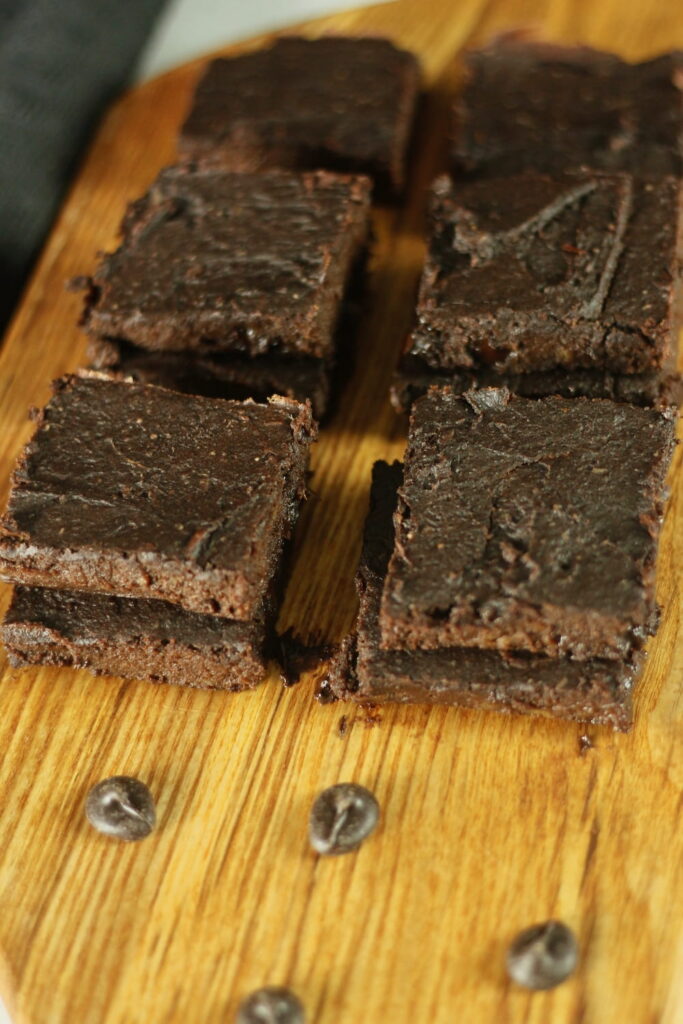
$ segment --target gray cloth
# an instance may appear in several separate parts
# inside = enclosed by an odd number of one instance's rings
[[[125,84],[136,59],[165,0],[0,0],[0,327],[4,325],[32,261],[46,235],[83,146],[102,111]]]

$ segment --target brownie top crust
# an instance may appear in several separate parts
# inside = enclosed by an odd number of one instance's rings
[[[88,333],[130,341],[144,348],[240,352],[255,356],[270,352],[329,357],[344,289],[367,235],[370,181],[364,177],[315,172],[300,175],[278,172],[256,175],[195,168],[188,164],[164,169],[146,195],[130,206],[122,226],[122,243],[114,253],[104,256],[92,277],[83,322]]]
[[[399,507],[395,517],[395,543],[382,598],[382,646],[435,648],[461,645],[570,655],[579,658],[624,656],[653,624],[656,538],[661,519],[665,477],[674,443],[674,416],[604,400],[547,398],[536,400],[513,396],[505,389],[482,389],[458,398],[448,390],[433,389],[413,406]]]
[[[313,40],[291,37],[277,40],[273,46],[233,58],[212,60],[199,84],[189,114],[180,134],[180,151],[188,156],[218,161],[227,160],[235,169],[254,170],[276,166],[297,169],[323,168],[369,173],[384,192],[396,192],[403,186],[406,156],[420,80],[419,63],[413,54],[396,48],[388,39],[328,37]]]
[[[308,447],[315,433],[308,406],[277,397],[265,405],[193,397],[156,387],[83,374],[57,381],[54,396],[39,416],[36,431],[16,467],[7,511],[0,527],[0,571],[6,579],[60,588],[164,599],[194,611],[247,620],[257,613],[278,567],[284,539],[291,533],[304,492]]]
[[[634,65],[613,55],[583,47],[571,48],[507,37],[486,48],[468,53],[465,58],[465,86],[456,108],[454,155],[456,166],[464,170],[492,176],[504,176],[528,169],[551,172],[587,168],[657,175],[681,175],[683,168],[681,125],[683,110],[683,52],[677,50]]]
[[[493,367],[499,372],[519,373],[557,368],[582,369],[598,368],[624,373],[643,373],[666,364],[675,348],[676,298],[681,285],[677,245],[680,184],[674,178],[639,180],[627,175],[530,174],[454,185],[448,177],[438,179],[433,188],[430,245],[417,303],[417,320],[407,351],[434,369]]]

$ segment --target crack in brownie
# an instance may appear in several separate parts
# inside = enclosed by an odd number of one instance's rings
[[[459,398],[446,389],[433,389],[413,405],[404,474],[395,521],[395,546],[387,572],[381,604],[382,645],[388,649],[465,646],[569,655],[577,659],[622,658],[650,629],[656,609],[654,590],[655,556],[665,497],[665,478],[674,445],[674,415],[603,400],[549,398],[525,400],[502,389],[482,389]]]
[[[163,601],[119,597],[109,595],[17,586],[2,628],[2,636],[11,664],[16,667],[39,664],[84,668],[94,673],[201,688],[236,691],[254,688],[266,673],[267,630],[264,621],[240,622],[189,611]]]
[[[292,531],[305,490],[309,444],[316,434],[309,407],[278,397],[263,405],[193,397],[152,386],[113,380],[97,374],[80,373],[57,381],[53,398],[38,416],[37,429],[15,468],[7,511],[0,525],[0,572],[4,578],[24,584],[165,600],[189,610],[245,621],[258,614],[280,565],[284,543]]]
[[[534,42],[508,35],[489,47],[465,55],[465,84],[456,108],[453,155],[457,169],[480,176],[505,177],[526,170],[562,172],[583,167],[607,171],[621,171],[654,176],[683,174],[683,155],[681,125],[683,110],[683,52],[665,54],[638,64],[626,63],[614,55],[582,47],[573,48]]]
[[[180,134],[179,147],[181,155],[240,171],[256,171],[276,167],[298,170],[320,168],[369,174],[375,180],[377,193],[384,198],[393,198],[401,192],[405,183],[408,150],[419,91],[420,70],[417,58],[384,39],[328,37],[313,40],[291,37],[277,40],[271,47],[229,59],[221,58],[210,62],[197,88],[192,107]]]
[[[363,177],[314,172],[302,175],[275,172],[253,176],[179,165],[163,170],[146,195],[131,205],[122,225],[122,243],[114,253],[104,256],[90,281],[83,320],[86,331],[95,337],[122,340],[146,349],[260,357],[266,354],[329,359],[334,355],[336,325],[355,264],[366,246],[369,223],[369,180]]]
[[[366,522],[362,552],[356,582],[360,599],[355,633],[345,639],[339,656],[333,662],[328,679],[333,693],[341,699],[378,702],[387,701],[453,705],[509,712],[533,712],[628,729],[631,723],[631,692],[643,660],[643,651],[634,651],[626,661],[592,659],[584,661],[515,652],[446,647],[434,650],[384,650],[381,643],[380,618],[381,595],[394,542],[392,516],[397,506],[397,491],[402,482],[402,465],[379,462],[374,466],[370,508]]]
[[[407,377],[416,363],[444,376],[470,370],[507,377],[523,384],[523,373],[551,373],[548,385],[555,388],[559,369],[573,372],[589,370],[617,375],[619,380],[638,375],[635,393],[654,389],[651,374],[674,375],[681,289],[677,242],[681,186],[675,179],[637,180],[627,175],[589,176],[528,174],[515,177],[454,185],[449,178],[440,178],[433,187],[430,245],[418,296],[415,326],[406,346],[401,373]],[[590,386],[600,385],[596,374]]]

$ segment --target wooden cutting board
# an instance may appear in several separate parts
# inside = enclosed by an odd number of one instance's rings
[[[682,474],[675,472],[659,567],[660,595],[667,608],[636,701],[636,725],[630,736],[564,723],[440,708],[321,706],[313,700],[315,673],[286,690],[275,674],[253,694],[235,696],[186,691],[50,669],[3,672],[0,690],[0,905],[1,993],[19,1024],[211,1024],[231,1021],[244,993],[263,984],[288,984],[298,992],[315,1024],[676,1024],[683,1021],[683,690],[683,650],[678,594],[683,576]],[[303,513],[293,573],[280,621],[308,641],[337,640],[353,621],[353,579],[373,460],[401,456],[406,428],[385,400],[391,369],[407,326],[422,255],[421,214],[424,186],[442,161],[446,110],[456,79],[454,56],[463,45],[519,25],[538,25],[549,37],[611,48],[634,60],[683,44],[683,10],[660,0],[413,0],[401,0],[308,23],[304,32],[382,33],[421,54],[432,95],[421,121],[421,153],[407,209],[377,214],[368,312],[362,330],[360,366],[313,455],[315,497]],[[202,62],[193,63],[135,89],[109,111],[78,174],[0,354],[0,478],[4,495],[11,464],[29,432],[26,409],[47,399],[49,379],[77,366],[83,357],[78,298],[62,290],[65,279],[93,268],[96,250],[111,245],[126,202],[140,194],[173,152],[174,138]],[[356,855],[327,860],[314,857],[306,840],[307,814],[316,791],[342,780],[369,785],[382,803],[382,828]],[[567,921],[579,935],[583,958],[577,976],[552,993],[529,994],[508,984],[503,967],[505,946],[519,928],[554,915]],[[127,847],[95,835],[83,818],[84,795],[95,780],[121,772],[146,780],[158,800],[159,830],[147,841]]]

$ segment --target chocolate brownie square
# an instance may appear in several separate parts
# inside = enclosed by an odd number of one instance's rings
[[[634,650],[626,660],[552,658],[526,652],[504,652],[452,647],[429,650],[385,650],[382,646],[379,620],[382,591],[394,543],[392,516],[397,507],[397,491],[402,481],[402,465],[378,462],[374,466],[370,508],[366,523],[362,553],[356,581],[360,599],[355,633],[343,641],[342,650],[333,663],[328,679],[333,694],[341,699],[378,702],[400,702],[446,704],[508,712],[534,712],[626,729],[631,725],[631,691],[643,660],[642,650]]]
[[[7,511],[0,525],[0,573],[3,578],[25,584],[169,601],[191,611],[244,621],[257,616],[280,565],[284,542],[293,529],[304,492],[309,444],[315,435],[309,407],[277,397],[265,405],[193,397],[160,388],[85,374],[66,377],[56,383],[53,398],[38,416],[37,430],[16,466]]]
[[[666,493],[665,479],[674,444],[674,415],[605,400],[517,397],[502,389],[481,389],[459,398],[446,389],[433,389],[413,405],[403,484],[395,520],[395,544],[383,590],[380,620],[383,646],[390,649],[462,646],[570,656],[579,659],[624,657],[649,630],[656,614],[654,581],[657,540]]]
[[[434,183],[429,250],[419,290],[415,326],[404,353],[403,373],[415,366],[450,377],[464,370],[511,377],[513,384],[526,373],[590,370],[613,375],[672,375],[676,357],[681,278],[677,247],[681,184],[673,178],[644,180],[625,175],[549,175],[530,173],[514,177],[455,185],[445,176]]]
[[[88,333],[98,338],[114,338],[151,350],[227,353],[258,358],[266,354],[329,359],[334,355],[335,331],[347,285],[368,238],[369,179],[318,172],[301,175],[278,172],[260,175],[230,173],[184,166],[164,169],[145,196],[131,205],[122,225],[122,243],[116,252],[104,257],[90,282],[83,322]]]
[[[613,54],[593,50],[530,42],[522,37],[507,36],[483,50],[469,52],[465,58],[465,85],[456,109],[453,156],[457,169],[482,175],[505,177],[528,169],[555,173],[583,167],[608,171],[624,171],[641,175],[682,175],[683,167],[681,124],[683,113],[683,52],[668,53],[637,64],[626,63]]]
[[[16,587],[2,629],[2,636],[11,664],[17,667],[36,664],[56,665],[87,669],[94,673],[202,688],[237,691],[255,687],[266,673],[266,627],[263,621],[240,622],[184,610],[168,602],[32,587]]]
[[[191,109],[179,136],[180,154],[238,171],[256,171],[276,167],[296,170],[323,169],[366,173],[374,179],[379,196],[392,199],[405,185],[407,156],[420,84],[420,70],[417,58],[382,38],[326,37],[314,40],[292,37],[277,40],[271,47],[233,58],[212,60],[198,85]]]

